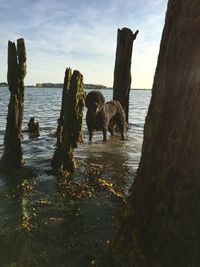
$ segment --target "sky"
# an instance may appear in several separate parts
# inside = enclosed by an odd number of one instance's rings
[[[167,0],[9,0],[0,0],[0,82],[7,81],[7,48],[8,40],[15,42],[19,38],[24,38],[25,42],[27,57],[27,73],[25,80],[25,85],[33,85],[44,82],[62,83],[64,79],[64,74],[67,67],[78,70],[83,74],[84,83],[102,84],[112,88],[117,38],[117,29],[125,27],[129,28],[134,32],[139,29],[139,33],[133,45],[132,64],[131,70],[132,80],[131,88],[151,88],[155,71],[167,5]]]

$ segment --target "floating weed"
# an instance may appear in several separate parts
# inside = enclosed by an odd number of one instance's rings
[[[101,186],[104,187],[109,188],[113,188],[113,184],[103,179],[99,179],[98,181]]]
[[[61,197],[66,197],[79,199],[84,198],[90,198],[94,197],[99,193],[102,191],[105,191],[109,193],[115,197],[119,198],[125,201],[125,197],[113,187],[113,184],[103,179],[96,179],[98,180],[94,182],[88,181],[78,182],[72,181],[65,179],[57,181],[58,190],[57,195]]]
[[[43,206],[52,205],[52,202],[46,199],[40,199],[42,200],[38,200],[34,202],[35,206]]]
[[[94,188],[93,188],[86,182],[79,182],[64,180],[62,182],[62,180],[58,182],[57,183],[58,189],[59,189],[57,194],[62,197],[80,198],[90,198],[94,196],[95,194]]]
[[[84,172],[86,179],[87,177],[89,181],[92,182],[96,181],[101,175],[103,170],[103,165],[90,163],[86,165]]]
[[[118,192],[114,189],[113,184],[103,179],[98,179],[98,185],[103,189],[109,192],[115,196],[124,200],[125,202],[125,199],[123,195],[119,192]]]
[[[47,218],[44,220],[44,224],[47,225],[51,225],[54,224],[52,225],[59,223],[63,223],[64,222],[64,218],[62,217],[49,217],[51,218]]]
[[[7,192],[6,192],[5,196],[9,199],[13,199],[21,197],[29,196],[33,194],[33,189],[36,183],[35,181],[23,180],[22,182],[16,185],[10,185]]]
[[[31,231],[32,227],[31,218],[27,217],[24,215],[23,214],[22,219],[19,225],[18,224],[18,229],[20,230]]]

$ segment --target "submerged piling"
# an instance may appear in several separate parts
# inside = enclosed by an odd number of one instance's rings
[[[62,175],[67,176],[76,169],[76,164],[74,158],[74,150],[77,146],[77,144],[82,142],[82,128],[83,114],[84,102],[85,94],[83,84],[83,77],[81,73],[76,70],[72,73],[71,69],[67,67],[65,74],[63,89],[61,110],[60,115],[58,122],[57,135],[57,146],[51,163],[53,168],[56,173]]]
[[[9,170],[21,168],[23,164],[23,153],[21,144],[22,134],[22,125],[24,106],[24,79],[26,75],[26,53],[24,40],[21,38],[17,40],[17,49],[14,42],[8,41],[8,70],[7,75],[8,85],[10,93],[10,99],[8,107],[7,121],[5,134],[4,141],[4,150],[2,158],[0,164],[1,169],[5,170]]]
[[[131,62],[132,54],[133,42],[136,38],[139,31],[137,30],[133,35],[133,33],[130,29],[126,28],[121,28],[123,29],[118,29],[117,44],[116,53],[115,64],[114,73],[113,94],[113,98],[114,100],[118,100],[121,104],[125,112],[126,116],[126,121],[128,124],[129,106],[129,97],[131,82]]]

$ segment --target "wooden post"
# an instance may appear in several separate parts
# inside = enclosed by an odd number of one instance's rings
[[[57,148],[60,145],[62,136],[64,121],[64,111],[67,104],[68,95],[69,91],[71,78],[72,74],[72,70],[69,68],[67,68],[65,72],[64,82],[63,85],[62,98],[61,107],[60,116],[58,120],[58,124],[57,131],[56,136],[57,134]]]
[[[23,163],[23,153],[21,144],[22,132],[22,125],[24,105],[24,80],[26,73],[26,54],[24,40],[19,38],[17,41],[17,50],[15,44],[15,43],[8,41],[8,70],[7,77],[10,94],[10,101],[8,107],[7,123],[4,141],[4,151],[3,156],[1,160],[1,169],[10,171],[10,170],[22,167]]]
[[[137,30],[134,34],[131,30],[127,28],[123,28],[122,30],[118,29],[117,44],[116,55],[115,64],[114,75],[113,94],[113,98],[114,100],[118,100],[121,104],[125,112],[126,116],[126,121],[128,124],[129,104],[129,97],[131,82],[131,63],[132,53],[133,41],[136,39],[138,32]]]
[[[141,159],[135,180],[131,189],[131,193],[121,229],[123,233],[118,240],[118,253],[116,257],[121,264],[125,258],[127,263],[118,265],[122,266],[198,266],[200,261],[199,249],[200,245],[200,232],[198,228],[200,224],[200,106],[200,37],[199,33],[200,25],[200,5],[199,0],[193,0],[191,5],[187,0],[169,0],[165,23],[154,81],[152,95],[144,130],[144,139]]]
[[[52,166],[56,173],[61,174],[66,176],[75,170],[76,166],[74,158],[74,150],[77,146],[77,143],[82,142],[82,126],[83,114],[84,102],[85,94],[83,86],[83,77],[80,72],[75,70],[71,76],[71,69],[66,69],[65,78],[63,89],[61,112],[59,123],[60,123],[60,128],[57,134],[57,147],[52,160]]]

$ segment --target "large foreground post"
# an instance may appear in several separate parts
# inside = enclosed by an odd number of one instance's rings
[[[131,30],[127,28],[123,28],[122,30],[118,29],[117,44],[116,54],[115,65],[114,74],[113,95],[113,99],[119,101],[124,109],[126,116],[126,121],[128,124],[129,102],[129,97],[131,82],[131,63],[132,53],[133,41],[136,39],[138,32],[137,30],[134,34]]]
[[[118,254],[116,258],[121,266],[182,266],[198,266],[200,261],[200,233],[199,229],[200,221],[200,105],[200,6],[199,0],[181,0],[169,0],[165,23],[153,88],[151,101],[145,125],[142,155],[137,175],[131,190],[125,221],[122,226],[118,241]]]
[[[1,168],[8,170],[22,167],[23,161],[23,154],[21,145],[22,129],[22,125],[24,105],[24,78],[26,74],[26,54],[24,40],[19,38],[17,41],[17,50],[15,44],[16,43],[8,42],[8,70],[7,77],[10,94],[10,101],[8,107],[7,123],[4,141],[4,151],[3,156],[1,160]]]
[[[74,171],[76,166],[74,158],[74,150],[77,146],[77,142],[82,142],[82,125],[83,115],[84,101],[85,95],[83,85],[83,77],[80,72],[75,70],[72,76],[70,67],[65,71],[65,78],[63,88],[62,102],[61,109],[60,118],[58,122],[57,137],[57,147],[52,160],[52,166],[56,173],[64,175],[68,175],[69,173]]]

